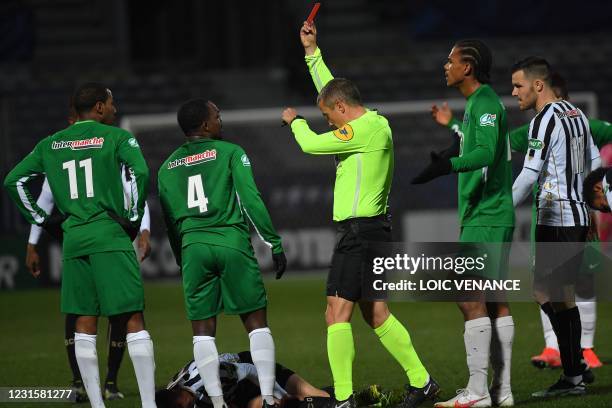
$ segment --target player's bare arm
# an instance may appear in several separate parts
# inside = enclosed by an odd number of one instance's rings
[[[308,56],[314,54],[317,48],[317,31],[316,27],[314,23],[309,23],[308,21],[304,21],[303,25],[300,30],[300,38],[306,54]]]

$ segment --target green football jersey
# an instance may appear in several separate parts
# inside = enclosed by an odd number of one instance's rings
[[[68,217],[62,226],[64,232],[63,247],[64,259],[100,252],[123,250],[133,250],[132,242],[119,224],[108,215],[109,211],[139,224],[143,215],[147,191],[149,172],[137,141],[131,133],[119,128],[90,120],[77,122],[69,127],[42,140],[35,147],[6,177],[4,183],[11,197],[29,222],[40,226],[49,215],[37,205],[26,184],[31,178],[45,174],[59,212]],[[121,167],[124,163],[129,168],[132,188],[128,203],[124,191],[121,176]]]
[[[339,129],[321,134],[314,133],[304,119],[296,119],[290,125],[298,144],[305,153],[321,155],[336,155],[337,162],[333,209],[333,220],[338,221],[358,217],[370,217],[387,213],[388,201],[392,180],[394,165],[394,153],[391,129],[386,118],[374,111],[367,110],[364,115],[349,122]],[[333,77],[323,60],[318,48],[312,56],[306,56],[306,61],[318,93]]]
[[[588,122],[595,145],[600,149],[607,144],[612,143],[612,126],[609,122],[596,119],[589,119]],[[512,150],[526,154],[528,148],[529,128],[529,124],[526,124],[510,131],[510,142]]]
[[[459,173],[458,196],[459,217],[461,226],[514,226],[515,220],[512,196],[512,178],[511,157],[505,108],[499,97],[489,85],[483,84],[472,94],[467,99],[463,123],[454,120],[448,125],[460,130],[461,144],[460,156],[451,159],[453,171]]]
[[[280,238],[274,228],[269,214],[254,181],[249,158],[240,146],[226,141],[207,139],[186,142],[174,152],[162,165],[158,174],[158,183],[160,200],[167,226],[170,242],[178,261],[181,248],[193,243],[202,243],[229,247],[248,253],[252,253],[249,230],[247,219],[251,222],[259,235],[272,249],[275,254],[283,251]]]

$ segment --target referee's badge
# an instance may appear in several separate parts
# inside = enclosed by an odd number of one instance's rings
[[[354,135],[354,133],[352,127],[348,124],[347,124],[342,127],[338,129],[333,131],[334,136],[343,141],[348,141],[352,139]]]

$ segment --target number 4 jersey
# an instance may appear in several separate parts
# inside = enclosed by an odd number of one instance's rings
[[[211,139],[199,139],[187,142],[177,149],[162,165],[158,174],[159,195],[171,245],[176,255],[180,254],[181,248],[193,243],[202,243],[229,247],[248,253],[252,253],[247,219],[252,223],[261,239],[271,247],[274,253],[282,252],[281,241],[273,226],[268,212],[253,179],[250,161],[243,149],[235,144],[224,141]]]
[[[132,134],[122,129],[90,120],[77,122],[69,127],[42,140],[35,147],[6,177],[5,186],[14,201],[30,223],[41,225],[49,215],[38,206],[27,187],[27,182],[34,177],[45,174],[57,207],[67,218],[62,226],[64,231],[63,250],[64,258],[78,257],[94,253],[120,250],[133,251],[132,243],[120,225],[107,214],[111,212],[135,222],[139,223],[143,215],[148,183],[149,172],[139,146]],[[124,164],[129,168],[130,194],[127,198],[124,194],[120,168]]]

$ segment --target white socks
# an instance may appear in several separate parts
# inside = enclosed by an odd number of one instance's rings
[[[492,330],[490,317],[482,317],[465,322],[464,340],[467,359],[467,364],[470,376],[467,388],[474,394],[480,396],[488,395],[487,375],[488,369],[489,353]]]
[[[269,405],[274,405],[273,392],[275,380],[275,348],[270,329],[266,327],[254,330],[249,333],[250,345],[250,350],[253,362],[256,367],[262,396]]]
[[[593,348],[596,322],[596,298],[581,298],[576,295],[576,304],[579,310],[582,328],[581,341],[581,348]],[[559,350],[557,339],[549,319],[547,315],[541,310],[540,311],[545,340],[547,348],[552,348],[556,350]]]
[[[128,351],[133,364],[143,408],[155,408],[155,380],[154,376],[155,368],[153,344],[150,336],[146,329],[135,333],[128,333],[126,339]]]
[[[215,342],[215,338],[210,336],[193,336],[193,348],[194,358],[198,371],[203,382],[205,389],[213,404],[214,408],[221,408],[226,406],[225,402],[223,398],[223,393],[220,380],[219,367],[220,366],[218,353]]]
[[[540,312],[543,330],[546,348],[551,348],[557,350],[559,350],[558,342],[551,323],[549,318],[545,312],[540,308]]]
[[[579,310],[582,328],[581,341],[581,348],[585,349],[594,347],[594,340],[596,320],[596,301],[595,297],[589,298],[582,298],[576,295],[576,303]]]
[[[105,406],[101,395],[98,362],[96,347],[96,335],[91,335],[80,333],[75,333],[74,341],[75,343],[75,352],[76,358],[84,385],[92,408],[104,408]]]
[[[511,365],[512,347],[514,335],[514,324],[512,316],[506,316],[492,320],[491,353],[491,364],[493,371],[493,379],[491,387],[499,389],[500,395],[506,395],[511,392]]]

